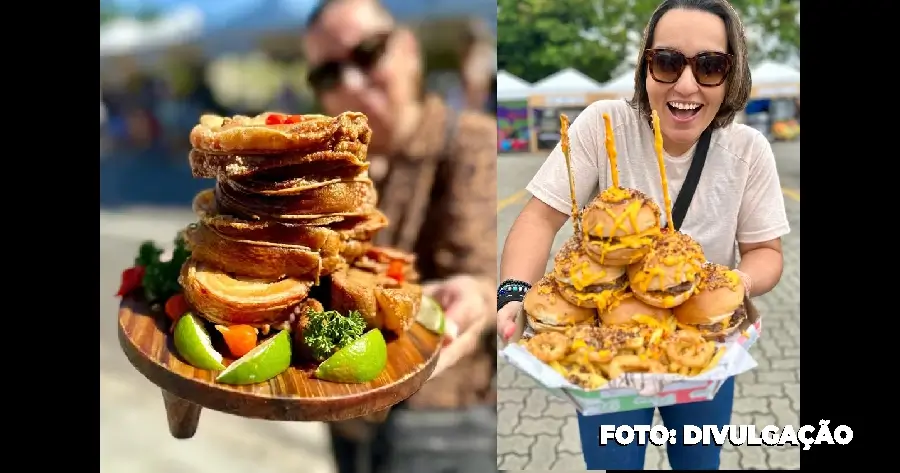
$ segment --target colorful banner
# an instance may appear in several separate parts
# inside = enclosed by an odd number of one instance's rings
[[[520,101],[499,103],[497,109],[498,150],[501,152],[526,152],[529,148],[528,108],[526,99]]]

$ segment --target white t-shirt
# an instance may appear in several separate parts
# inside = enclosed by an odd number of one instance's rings
[[[747,243],[763,242],[784,236],[790,231],[774,155],[768,140],[758,130],[739,124],[732,124],[713,132],[707,158],[697,189],[686,214],[681,230],[701,243],[707,260],[732,267],[736,264],[736,242]],[[589,105],[570,126],[569,132],[577,202],[583,208],[599,189],[610,187],[612,183],[605,143],[605,128],[601,114],[608,113],[611,119],[618,159],[620,185],[644,192],[664,208],[660,173],[654,148],[654,136],[651,128],[627,102],[620,100],[602,100]],[[571,215],[571,202],[566,164],[558,143],[546,161],[526,188],[532,195],[560,212]],[[681,156],[664,155],[671,199],[674,205],[693,157],[696,145]]]

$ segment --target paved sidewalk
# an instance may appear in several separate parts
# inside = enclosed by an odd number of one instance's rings
[[[800,202],[785,198],[792,231],[784,240],[785,268],[781,282],[771,293],[754,300],[763,316],[763,335],[750,351],[759,364],[758,368],[737,378],[733,424],[775,425],[798,424],[800,405],[800,266]],[[523,470],[584,471],[576,417],[570,404],[552,397],[529,378],[501,360],[499,364],[498,387],[498,468],[502,470]],[[724,449],[721,469],[794,469],[800,466],[800,450],[792,447],[786,448],[749,446]],[[645,469],[670,469],[664,449],[650,446],[647,451]],[[570,228],[558,234],[555,249],[572,234]],[[657,414],[655,423],[661,423]]]

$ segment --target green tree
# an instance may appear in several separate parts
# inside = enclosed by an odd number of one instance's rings
[[[142,8],[132,14],[129,14],[124,12],[114,4],[107,3],[105,4],[101,2],[99,9],[99,22],[101,26],[119,18],[126,17],[133,17],[139,21],[146,22],[153,21],[159,18],[160,14],[157,10],[149,8]]]
[[[640,35],[661,0],[498,0],[498,67],[531,82],[538,80],[567,67],[573,67],[601,82],[610,79],[612,71],[625,60],[635,46],[633,38]],[[770,40],[750,43],[751,59],[756,60],[767,58],[782,59],[799,50],[800,43],[798,22],[799,0],[732,0],[732,4],[740,12],[746,27],[758,30]]]
[[[617,65],[623,53],[624,42],[598,41],[598,31],[602,32],[604,21],[593,2],[581,0],[498,0],[498,67],[531,82],[538,80],[567,67],[573,67],[598,80],[608,80],[611,69]]]
[[[99,13],[99,20],[101,26],[115,19],[120,16],[118,9],[115,6],[101,3]]]
[[[733,0],[732,4],[741,12],[742,19],[746,27],[755,28],[762,32],[764,37],[762,41],[751,41],[749,46],[751,61],[759,61],[765,59],[784,60],[794,54],[799,55],[800,49],[800,26],[798,22],[800,7],[800,0]]]

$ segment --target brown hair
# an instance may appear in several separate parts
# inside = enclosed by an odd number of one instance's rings
[[[645,30],[639,53],[635,74],[634,96],[630,102],[631,106],[637,110],[649,121],[651,110],[646,85],[648,66],[644,58],[645,50],[652,46],[656,27],[661,17],[672,9],[689,9],[702,11],[713,14],[722,19],[725,24],[728,41],[728,52],[733,55],[734,61],[726,84],[726,92],[722,105],[710,125],[714,128],[720,128],[732,123],[737,112],[746,106],[752,86],[748,61],[746,38],[742,23],[737,13],[730,3],[725,0],[664,0],[652,15]]]

